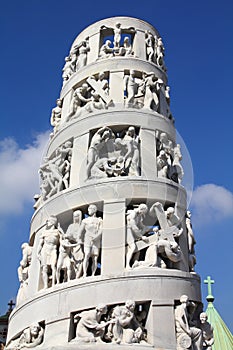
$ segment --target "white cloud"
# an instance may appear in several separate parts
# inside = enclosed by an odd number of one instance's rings
[[[45,147],[49,137],[49,131],[36,136],[32,143],[24,148],[20,148],[16,141],[11,138],[6,138],[0,142],[0,184],[1,188],[0,205],[0,214],[21,213],[23,210],[25,202],[33,202],[33,197],[35,193],[39,191],[39,182],[38,171],[42,158]]]
[[[233,193],[232,193],[224,187],[213,184],[206,184],[196,188],[193,193],[191,202],[191,206],[193,213],[193,221],[195,221],[195,225],[203,225],[207,224],[211,222],[216,222],[226,218],[233,217]]]

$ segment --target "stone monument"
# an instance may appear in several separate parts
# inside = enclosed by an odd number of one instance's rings
[[[22,260],[18,269],[20,284],[16,307],[11,315],[6,349],[18,349],[26,347],[44,349],[114,349],[118,347],[144,349],[148,348],[172,350],[179,349],[203,349],[203,337],[201,328],[198,322],[202,307],[199,277],[193,269],[196,261],[194,247],[195,241],[190,219],[191,215],[187,210],[186,190],[181,184],[184,171],[180,162],[182,158],[180,145],[176,143],[176,132],[170,108],[170,100],[164,56],[164,45],[160,34],[150,24],[138,19],[126,17],[116,17],[102,20],[90,26],[78,35],[66,57],[62,72],[63,84],[60,95],[50,117],[53,128],[45,157],[39,170],[41,181],[41,194],[36,196],[35,211],[31,221],[29,242],[22,245]]]

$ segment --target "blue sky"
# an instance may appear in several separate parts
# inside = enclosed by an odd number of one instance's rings
[[[1,1],[0,25],[1,61],[1,92],[0,96],[1,116],[0,141],[0,240],[1,252],[0,257],[1,275],[0,298],[0,314],[6,313],[8,300],[15,297],[18,288],[17,269],[21,256],[21,244],[28,240],[31,214],[33,214],[33,195],[38,192],[39,182],[37,171],[42,158],[42,153],[51,128],[49,123],[51,110],[59,96],[62,82],[61,73],[65,57],[68,53],[73,40],[85,27],[100,19],[120,15],[140,18],[152,24],[161,33],[166,51],[165,59],[168,70],[169,84],[171,88],[171,109],[176,120],[176,128],[183,139],[192,159],[194,178],[194,191],[191,206],[194,230],[197,242],[196,249],[197,261],[196,270],[203,280],[210,274],[215,281],[213,292],[216,298],[215,305],[229,328],[233,331],[232,306],[233,284],[232,271],[233,183],[232,179],[233,123],[233,2],[229,0],[217,1],[157,0],[149,1],[90,1],[32,0],[16,1]],[[203,297],[207,295],[207,288],[202,284]]]

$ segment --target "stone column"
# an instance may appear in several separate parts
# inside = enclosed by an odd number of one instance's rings
[[[116,200],[104,201],[103,216],[103,232],[102,243],[101,274],[110,274],[119,273],[123,271],[125,267],[125,208],[125,199],[118,199]]]
[[[185,222],[185,213],[183,208],[182,208],[177,204],[176,203],[175,209],[176,207],[176,212],[181,221],[181,227],[183,228],[183,232],[179,238],[179,243],[182,253],[182,259],[181,261],[177,263],[177,267],[181,270],[185,271],[189,271],[188,252],[188,247],[187,234]],[[181,201],[181,199],[178,191],[178,194],[177,203],[183,203]]]
[[[97,32],[97,33],[89,37],[89,41],[90,51],[88,52],[87,59],[87,65],[97,60],[99,52],[99,32]]]
[[[73,92],[72,88],[65,96],[63,99],[62,111],[61,120],[61,124],[63,124],[65,119],[66,119],[68,115],[70,112],[70,105],[72,97]]]
[[[137,32],[134,39],[134,43],[133,48],[135,55],[135,57],[137,57],[141,59],[146,61],[146,50],[145,37],[145,33],[142,31],[137,30]]]
[[[40,235],[43,230],[43,228],[41,228],[35,235],[34,243],[33,247],[35,247],[33,250],[32,258],[31,262],[30,271],[34,273],[29,273],[28,286],[28,292],[29,290],[28,297],[29,297],[34,294],[40,289],[43,287],[42,280],[42,275],[40,263],[38,258],[37,257],[37,252],[40,239]]]
[[[70,187],[79,185],[84,184],[85,181],[87,177],[86,169],[87,165],[87,154],[89,138],[89,133],[87,133],[75,139],[73,145],[73,152],[71,164],[70,185]]]
[[[142,176],[149,180],[154,180],[157,178],[157,174],[156,153],[156,144],[155,131],[150,129],[141,128],[140,132],[141,148],[141,166]]]
[[[147,331],[148,342],[151,344],[156,345],[156,349],[173,349],[176,342],[175,328],[174,315],[174,304],[169,300],[163,300],[161,301],[153,301],[149,311],[146,327]],[[166,323],[166,327],[164,326]]]
[[[110,95],[115,105],[119,104],[123,105],[124,101],[124,71],[114,70],[110,72]]]

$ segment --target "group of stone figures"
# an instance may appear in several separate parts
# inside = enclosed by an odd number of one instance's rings
[[[160,68],[166,72],[167,69],[166,68],[164,61],[164,51],[165,51],[162,39],[161,37],[157,37],[155,34],[155,36],[148,30],[146,33],[146,48],[147,60],[150,62],[154,63],[160,67]]]
[[[128,210],[126,214],[127,227],[126,240],[127,244],[126,251],[126,268],[156,267],[163,268],[175,268],[175,264],[183,260],[183,254],[179,245],[179,237],[183,234],[183,230],[180,219],[176,213],[174,207],[169,207],[165,210],[160,202],[155,202],[149,210],[147,205],[143,203],[133,210]],[[191,223],[191,213],[187,210],[186,217],[186,228],[188,243],[189,265],[189,270],[193,272],[196,261],[194,246],[196,242],[194,236]],[[148,211],[150,215],[158,222],[159,226],[155,226],[153,227],[144,225],[143,221]],[[140,261],[140,253],[143,249],[145,253],[144,259]]]
[[[65,233],[60,225],[56,216],[50,216],[42,228],[39,242],[36,253],[37,258],[40,264],[43,288],[47,288],[58,283],[81,277],[86,277],[90,268],[92,276],[96,273],[97,267],[97,262],[99,255],[101,245],[102,229],[102,218],[96,216],[97,208],[93,203],[88,208],[88,216],[82,220],[82,210],[76,210],[73,214],[73,223],[69,225]],[[33,248],[26,243],[22,244],[22,253],[23,257],[18,268],[18,274],[21,285],[20,292],[21,295],[25,294],[25,287],[27,287],[30,270],[32,252]],[[92,258],[91,267],[90,266],[90,257]]]
[[[37,258],[40,263],[41,273],[43,288],[47,288],[58,283],[69,281],[73,279],[96,274],[100,252],[103,227],[103,219],[97,216],[97,206],[91,203],[88,207],[88,215],[82,219],[83,215],[81,210],[77,210],[73,212],[73,223],[68,226],[65,233],[60,225],[56,216],[50,216],[44,225],[41,229],[40,238],[36,253]],[[145,203],[141,203],[137,208],[126,211],[126,269],[147,267],[166,268],[175,268],[174,264],[182,260],[183,256],[179,243],[179,238],[183,232],[179,217],[177,216],[173,207],[168,207],[165,211],[161,203],[157,202],[151,206],[150,211]],[[22,253],[23,257],[18,268],[18,274],[21,285],[18,296],[18,300],[23,299],[26,294],[25,288],[27,287],[33,248],[26,243],[22,244]],[[190,271],[194,271],[194,266],[196,262],[194,247],[195,240],[190,219],[191,215],[188,211],[186,217],[186,226],[189,256],[189,265]],[[158,221],[159,226],[146,226],[143,222],[148,211],[155,221]],[[145,252],[143,260],[140,260],[140,254],[142,250]]]
[[[214,343],[214,339],[213,328],[208,321],[208,315],[204,312],[200,313],[199,320],[195,320],[193,316],[196,306],[194,302],[190,301],[187,295],[182,295],[180,298],[180,305],[176,306],[175,311],[175,323],[177,342],[177,350],[184,350],[188,349],[193,350],[212,350],[212,346]]]
[[[174,145],[172,141],[168,137],[167,133],[163,132],[158,132],[157,130],[156,136],[157,168],[157,173],[158,177],[163,178],[167,178],[172,180],[175,182],[180,184],[184,175],[184,171],[182,166],[180,162],[182,159],[181,148],[179,144]]]
[[[107,38],[104,43],[100,48],[98,59],[105,59],[113,57],[122,56],[128,57],[131,56],[135,57],[133,50],[133,39],[135,35],[136,31],[134,27],[126,28],[122,28],[121,23],[117,22],[114,28],[109,28],[103,25],[101,28],[102,31],[106,30],[110,30],[113,34],[113,42]],[[90,50],[89,41],[88,37],[78,44],[71,48],[69,55],[65,59],[65,64],[62,70],[62,76],[64,84],[68,80],[74,73],[78,71],[87,64],[87,57]],[[154,36],[149,30],[145,34],[146,58],[148,61],[153,63],[160,67],[162,70],[166,72],[166,67],[164,61],[164,51],[165,51],[162,39],[161,37]]]
[[[39,196],[43,202],[44,201],[51,197],[55,194],[69,187],[70,174],[71,166],[72,150],[73,146],[71,141],[67,141],[59,147],[57,148],[54,156],[50,158],[46,157],[45,156],[44,161],[40,167],[39,174],[41,179],[41,183],[40,187],[41,191],[41,196]],[[39,200],[38,195],[35,199]]]
[[[87,179],[93,179],[123,176],[140,176],[140,168],[139,164],[140,160],[139,153],[139,137],[134,127],[130,126],[127,130],[124,130],[120,133],[114,133],[111,128],[106,126],[99,129],[97,131],[92,137],[87,154]]]
[[[95,309],[85,310],[74,314],[73,321],[75,330],[72,338],[71,343],[87,344],[88,343],[96,344],[101,343],[104,347],[104,343],[127,344],[148,344],[147,331],[145,327],[148,311],[142,304],[138,305],[132,300],[128,300],[123,304],[112,306],[104,304],[98,304]],[[180,303],[175,309],[175,325],[177,341],[177,350],[183,350],[187,349],[198,350],[212,350],[212,346],[214,342],[213,329],[208,320],[207,314],[203,311],[199,316],[199,320],[193,319],[193,315],[196,308],[196,304],[190,301],[186,295],[180,296]],[[26,347],[35,347],[43,342],[44,329],[41,325],[37,323],[25,329],[20,336],[9,345],[7,349],[17,350]]]
[[[110,342],[118,344],[133,344],[137,343],[144,344],[148,343],[147,336],[147,332],[145,325],[148,312],[144,309],[139,311],[136,304],[133,300],[127,300],[124,305],[119,305],[112,307],[102,304],[98,305],[95,309],[80,312],[74,316],[74,321],[78,322],[76,329],[76,337],[71,341],[82,343]],[[212,346],[214,342],[213,329],[207,320],[208,318],[205,312],[200,313],[198,321],[193,319],[193,314],[196,308],[196,304],[190,301],[186,295],[182,295],[180,299],[180,305],[176,306],[175,311],[175,325],[177,340],[177,350],[191,349],[194,350],[212,350]]]
[[[87,155],[87,179],[97,179],[110,177],[127,176],[140,176],[140,140],[138,132],[132,125],[126,130],[114,133],[112,129],[106,126],[97,130],[91,139]],[[177,183],[181,183],[184,173],[183,168],[180,162],[182,159],[181,149],[179,144],[174,145],[174,142],[169,139],[167,133],[156,131],[156,147],[157,157],[156,161],[157,165],[157,176],[161,178],[167,178]]]
[[[124,77],[124,92],[125,106],[138,109],[145,108],[160,113],[174,122],[170,109],[170,88],[164,84],[163,80],[157,77],[154,72],[145,73],[141,73],[131,69]],[[109,81],[104,72],[100,72],[96,77],[94,76],[89,77],[79,86],[74,89],[70,104],[69,110],[67,114],[63,119],[63,123],[64,125],[71,120],[80,117],[81,113],[85,111],[90,113],[99,110],[106,109],[110,106],[114,106],[114,101],[110,95],[109,86]],[[57,106],[52,109],[50,121],[54,128],[52,136],[55,135],[61,126],[62,108],[62,100],[57,98]]]

